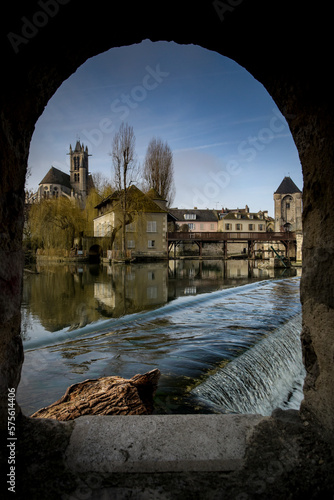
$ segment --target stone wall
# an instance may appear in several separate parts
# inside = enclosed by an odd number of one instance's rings
[[[24,180],[31,137],[37,120],[53,93],[85,60],[112,47],[141,42],[145,38],[197,44],[233,59],[244,67],[264,85],[287,120],[299,153],[304,179],[303,204],[303,274],[301,287],[303,315],[302,345],[307,372],[301,416],[315,423],[323,438],[334,439],[334,334],[334,261],[333,234],[334,204],[333,200],[334,168],[333,76],[328,52],[332,44],[330,3],[318,6],[298,0],[292,3],[247,0],[219,2],[198,1],[195,5],[181,0],[168,2],[158,14],[156,2],[114,3],[111,12],[109,2],[94,5],[77,0],[41,2],[19,0],[7,3],[1,24],[2,74],[0,96],[1,110],[0,147],[0,281],[0,421],[2,429],[6,429],[8,388],[15,388],[19,384],[23,355],[20,333],[20,309],[23,257],[21,248],[23,220]],[[49,445],[40,425],[40,432],[22,424],[27,445],[22,453],[31,458],[33,445],[41,461],[46,464],[43,451]],[[308,480],[308,467],[299,468],[296,461],[285,476],[301,492]],[[282,451],[274,441],[272,429],[269,425],[266,430],[267,457],[275,464],[275,456]],[[311,497],[317,498],[316,494],[327,486],[321,478]],[[294,443],[306,443],[297,425]],[[58,449],[58,461],[64,455],[66,447]],[[231,485],[227,498],[236,498]],[[255,478],[259,476],[262,465],[258,462]],[[42,482],[40,475],[36,481],[40,484],[48,477],[47,473]],[[305,453],[304,460],[309,460],[311,453]],[[333,473],[317,477],[333,477]],[[241,473],[241,480],[250,476]]]

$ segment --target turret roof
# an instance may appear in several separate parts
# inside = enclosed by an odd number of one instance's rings
[[[82,148],[81,144],[79,140],[78,139],[75,147],[75,151],[79,152],[79,150],[80,152]]]
[[[292,180],[290,177],[286,176],[281,183],[277,190],[276,190],[274,194],[291,194],[298,193],[302,192],[300,190]]]

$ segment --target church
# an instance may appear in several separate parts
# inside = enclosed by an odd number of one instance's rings
[[[56,198],[62,196],[70,198],[75,198],[79,200],[81,206],[85,206],[86,197],[93,186],[93,180],[91,174],[89,173],[88,160],[89,155],[87,145],[86,148],[78,140],[73,151],[71,144],[69,149],[70,163],[70,174],[65,173],[58,169],[52,166],[39,184],[38,190],[34,197],[34,201],[40,201],[43,199]]]

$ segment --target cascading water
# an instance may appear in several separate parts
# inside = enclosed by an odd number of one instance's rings
[[[207,380],[192,390],[192,394],[196,396],[201,402],[215,410],[224,413],[255,413],[269,416],[276,407],[286,408],[299,406],[302,399],[302,385],[305,374],[302,358],[300,338],[301,324],[301,314],[299,314],[275,330],[250,349],[207,378]]]

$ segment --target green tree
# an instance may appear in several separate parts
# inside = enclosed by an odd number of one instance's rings
[[[32,206],[29,213],[29,224],[31,237],[36,243],[39,248],[50,249],[63,249],[70,250],[74,245],[74,239],[84,230],[86,221],[83,212],[75,200],[69,199],[65,197],[61,197],[56,199],[47,199],[33,205]]]

